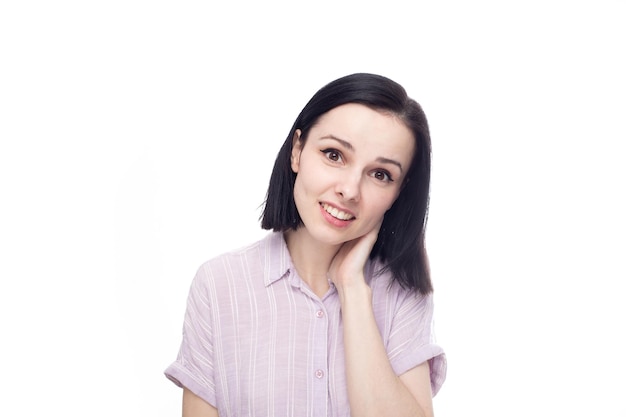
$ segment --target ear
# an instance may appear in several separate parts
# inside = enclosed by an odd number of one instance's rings
[[[300,156],[303,148],[303,144],[301,136],[301,130],[297,129],[294,134],[292,140],[291,163],[291,167],[293,172],[298,174],[300,162]]]

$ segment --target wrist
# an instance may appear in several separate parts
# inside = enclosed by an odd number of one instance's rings
[[[371,301],[372,295],[371,289],[362,276],[360,279],[355,279],[335,284],[342,305],[348,302],[363,300]]]

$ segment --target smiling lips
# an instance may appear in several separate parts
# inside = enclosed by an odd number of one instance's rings
[[[351,220],[355,218],[352,214],[342,211],[334,207],[333,207],[326,203],[321,203],[321,205],[325,211],[335,218],[341,220],[346,221]]]

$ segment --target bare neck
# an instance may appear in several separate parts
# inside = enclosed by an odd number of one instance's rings
[[[303,226],[294,231],[289,231],[285,233],[285,239],[293,263],[300,277],[313,291],[320,299],[329,290],[328,272],[332,261],[341,246],[323,244],[313,238]]]

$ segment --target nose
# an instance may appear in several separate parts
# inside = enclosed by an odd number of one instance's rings
[[[347,172],[339,175],[335,189],[336,193],[344,200],[358,202],[360,198],[360,194],[361,180],[360,175],[353,173]]]

